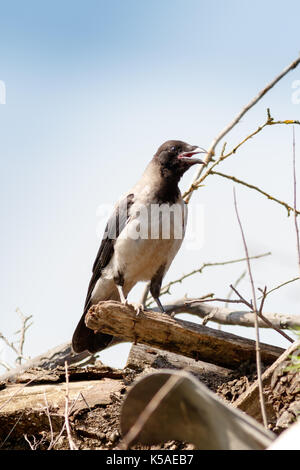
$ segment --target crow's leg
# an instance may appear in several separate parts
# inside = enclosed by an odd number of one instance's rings
[[[117,284],[117,288],[119,293],[121,303],[125,304],[126,306],[128,303],[127,298],[125,296],[123,291],[123,287],[122,286]]]
[[[166,313],[164,308],[163,305],[162,305],[160,300],[159,297],[153,297],[159,308],[161,312],[162,313]]]
[[[128,296],[125,296],[123,288],[124,284],[124,278],[120,273],[118,277],[114,279],[116,285],[119,293],[121,303],[125,305],[129,305],[133,307],[137,315],[143,310],[143,306],[142,304],[130,303],[128,302],[127,297]]]
[[[163,277],[165,268],[164,264],[163,266],[161,266],[157,272],[151,280],[150,287],[150,292],[158,306],[160,311],[163,313],[166,313],[161,302],[159,298],[161,287]]]

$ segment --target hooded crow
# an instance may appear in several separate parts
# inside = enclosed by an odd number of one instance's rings
[[[85,326],[85,316],[90,307],[100,301],[111,300],[117,300],[126,303],[127,296],[131,289],[140,281],[150,281],[150,291],[160,310],[165,312],[159,298],[162,281],[182,243],[184,237],[187,217],[187,207],[182,198],[178,185],[180,178],[194,164],[205,164],[196,155],[200,153],[206,153],[203,149],[177,140],[170,140],[161,145],[147,167],[138,183],[124,196],[117,203],[109,220],[95,261],[93,266],[92,275],[88,288],[83,314],[77,326],[72,339],[73,350],[77,353],[87,350],[92,353],[102,350],[113,343],[113,336],[91,330]]]

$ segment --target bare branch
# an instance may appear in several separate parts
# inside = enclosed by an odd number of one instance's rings
[[[215,150],[219,142],[238,124],[241,119],[252,107],[256,105],[267,92],[272,88],[286,75],[292,70],[298,66],[300,62],[300,57],[298,57],[268,84],[239,112],[232,122],[227,125],[217,136],[212,142],[210,146],[207,154],[205,158],[205,163],[208,164],[211,160],[215,152]],[[201,166],[197,172],[194,178],[194,183],[197,182],[203,172],[204,166]],[[193,191],[192,184],[186,195],[186,201],[187,203],[190,199]]]
[[[296,154],[295,147],[296,149],[295,138],[295,130],[293,125],[293,176],[294,208],[294,219],[296,235],[296,242],[298,259],[299,275],[300,273],[300,244],[299,231],[297,219],[297,212],[296,208],[297,204],[297,191],[296,170]]]
[[[13,342],[10,342],[0,331],[0,339],[2,339],[5,344],[18,356],[19,356],[19,352],[17,348],[15,347]]]
[[[280,289],[282,287],[299,279],[300,279],[299,277],[298,277],[291,279],[280,284],[276,286],[270,290],[266,292],[266,296],[275,291],[276,290]],[[259,299],[261,298],[260,296]]]
[[[212,170],[224,160],[236,153],[239,148],[253,137],[259,133],[268,126],[273,125],[279,125],[284,124],[288,125],[293,124],[299,124],[300,126],[300,121],[296,120],[290,120],[276,121],[270,116],[270,112],[268,108],[268,116],[266,122],[245,138],[238,144],[227,154],[222,153],[219,158],[215,161],[213,163],[210,167],[208,167],[203,176],[193,182],[190,188],[183,194],[183,197],[187,203],[191,196],[192,192],[196,190],[200,187],[202,182],[206,179],[208,175],[212,173]]]
[[[295,341],[279,328],[270,321],[266,316],[262,314],[262,310],[265,298],[266,298],[266,293],[264,289],[259,311],[257,311],[257,314],[269,328],[271,328],[275,330],[284,337],[284,338],[293,343]],[[209,302],[216,301],[230,303],[241,303],[247,305],[253,312],[253,308],[251,303],[244,299],[241,295],[236,289],[231,286],[235,293],[239,296],[239,300],[224,299],[218,298],[208,299],[204,302]],[[207,323],[208,320],[212,320],[213,311],[204,318],[203,325]],[[196,299],[188,302],[201,302],[201,300]],[[264,325],[259,324],[260,327]],[[253,325],[255,327],[255,321]]]
[[[16,311],[18,314],[21,320],[21,329],[16,333],[20,333],[19,347],[18,350],[18,356],[16,360],[17,363],[21,364],[23,357],[24,359],[23,353],[25,337],[25,334],[27,330],[32,324],[27,325],[27,323],[32,317],[32,315],[26,316],[23,314],[19,308],[17,308]]]
[[[27,360],[23,353],[25,337],[25,333],[32,323],[27,325],[27,323],[32,317],[32,315],[26,317],[20,310],[18,307],[16,310],[21,320],[21,328],[14,334],[20,334],[20,338],[18,341],[18,347],[16,347],[14,342],[10,342],[0,331],[0,339],[15,353],[16,357],[15,362],[21,366],[22,360]],[[1,360],[0,364],[8,370],[12,369],[8,364]]]
[[[285,202],[278,199],[272,196],[265,191],[261,189],[256,186],[246,182],[239,179],[234,176],[229,175],[219,172],[215,171],[211,171],[212,176],[213,175],[217,175],[230,180],[234,181],[234,182],[245,186],[256,191],[265,196],[269,199],[285,207],[287,211],[289,216],[291,211],[293,211],[294,213],[294,208]],[[300,211],[295,210],[296,216],[300,214]]]
[[[210,301],[202,302],[201,298],[192,299],[182,298],[169,305],[163,305],[167,314],[177,315],[183,313],[187,313],[198,317],[204,319],[209,316],[211,321],[221,325],[235,325],[246,327],[254,327],[254,314],[251,308],[250,311],[234,310],[231,308],[210,305]],[[270,328],[270,323],[272,324],[272,328],[276,327],[279,329],[295,329],[300,327],[300,315],[294,315],[268,312],[268,313],[264,312],[264,317],[270,321],[267,324],[259,318],[259,327],[266,328]],[[235,303],[245,303],[240,300],[229,301],[228,297],[225,299],[217,299],[222,302]]]

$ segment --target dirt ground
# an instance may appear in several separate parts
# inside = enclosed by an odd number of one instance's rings
[[[99,362],[92,366],[81,368],[74,366],[69,366],[69,386],[72,393],[73,387],[77,387],[73,395],[69,397],[67,410],[73,443],[79,449],[117,449],[121,440],[119,420],[122,403],[127,392],[136,379],[154,370],[166,368],[173,369],[186,368],[185,359],[179,360],[172,354],[145,347],[135,346],[135,351],[129,358],[126,368],[122,370],[112,369]],[[56,449],[70,449],[70,440],[67,434],[65,416],[66,396],[65,369],[61,366],[52,371],[32,369],[21,375],[14,384],[0,383],[0,394],[7,392],[9,397],[21,390],[27,400],[25,390],[32,392],[29,404],[13,408],[15,398],[7,398],[0,406],[0,446],[1,450]],[[299,371],[293,369],[287,370],[291,362],[287,361],[273,375],[271,383],[265,390],[269,406],[273,407],[275,417],[270,424],[270,429],[278,434],[289,426],[300,412],[300,382]],[[256,380],[256,368],[254,363],[247,363],[233,371],[199,362],[191,364],[189,360],[189,371],[209,388],[231,404]],[[157,446],[146,447],[137,445],[131,448],[140,449],[160,449],[181,450],[194,448],[193,444],[171,441]],[[97,384],[98,390],[103,390],[102,400],[92,394],[93,384]],[[56,400],[51,395],[56,388],[62,393],[62,386],[64,397]],[[81,392],[81,384],[90,385]]]

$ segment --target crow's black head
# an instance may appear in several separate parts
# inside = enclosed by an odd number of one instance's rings
[[[182,141],[176,140],[169,140],[162,144],[157,151],[154,157],[155,161],[160,165],[160,169],[162,176],[178,179],[193,165],[197,163],[204,164],[204,162],[200,159],[194,156],[200,153],[207,153],[205,150],[196,146],[190,145]]]

